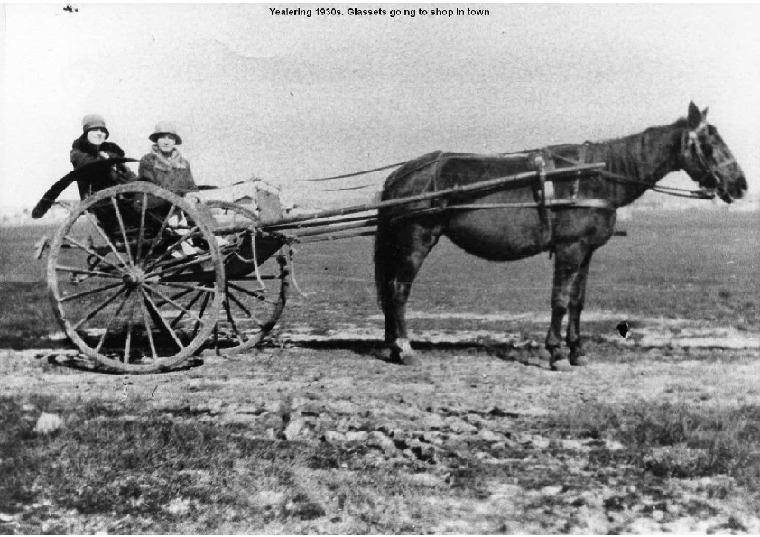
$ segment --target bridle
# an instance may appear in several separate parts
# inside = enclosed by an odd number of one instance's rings
[[[727,195],[728,192],[724,181],[719,172],[720,169],[736,163],[736,160],[732,157],[722,162],[712,165],[702,149],[702,145],[699,140],[699,134],[708,128],[707,122],[702,122],[698,127],[684,131],[682,136],[680,157],[682,170],[686,171],[689,167],[689,162],[695,159],[701,174],[697,181],[701,188],[707,192],[712,191],[714,197],[715,190],[720,195]]]

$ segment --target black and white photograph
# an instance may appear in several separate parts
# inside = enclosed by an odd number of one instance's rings
[[[760,534],[760,4],[362,3],[0,3],[0,469],[0,534]]]

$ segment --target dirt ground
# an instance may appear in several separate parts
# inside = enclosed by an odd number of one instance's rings
[[[715,350],[688,346],[670,344],[645,347],[653,329],[640,328],[634,338],[593,342],[589,348],[592,365],[565,373],[550,372],[543,354],[513,335],[511,344],[487,339],[488,333],[418,332],[421,365],[409,369],[382,361],[372,343],[373,329],[343,329],[317,335],[304,326],[282,332],[274,345],[247,356],[229,357],[207,350],[192,368],[160,375],[122,376],[88,372],[87,363],[68,350],[0,351],[0,395],[48,395],[73,401],[99,401],[118,408],[120,401],[175,418],[247,425],[254,437],[362,447],[363,464],[398,468],[429,494],[423,499],[429,513],[423,526],[408,526],[411,531],[441,533],[543,533],[760,532],[757,498],[734,489],[735,483],[727,476],[650,479],[611,454],[625,452],[626,446],[610,438],[576,438],[545,426],[545,419],[600,406],[685,404],[695,409],[737,408],[758,402],[760,367],[754,348]],[[462,468],[474,466],[482,471],[466,485],[477,492],[465,497],[450,491]],[[322,522],[308,530],[339,533],[347,528],[339,523]],[[681,326],[675,333],[694,337],[695,332]],[[607,454],[607,463],[599,464],[599,453]],[[480,339],[480,346],[467,340]]]
[[[171,421],[240,425],[250,438],[267,440],[284,451],[335,447],[344,462],[325,468],[306,465],[298,470],[299,487],[321,506],[315,513],[255,524],[226,522],[211,529],[223,533],[760,533],[760,493],[756,482],[735,478],[735,469],[760,477],[760,400],[760,336],[758,332],[757,263],[760,250],[756,235],[745,237],[756,218],[708,213],[640,219],[629,224],[629,237],[602,248],[593,265],[582,328],[591,365],[563,373],[550,372],[542,344],[547,324],[552,261],[543,256],[504,265],[481,262],[444,243],[433,252],[414,286],[408,317],[421,365],[407,368],[385,362],[379,352],[382,321],[374,298],[370,241],[300,249],[296,270],[303,296],[293,293],[274,343],[246,356],[224,356],[207,349],[193,367],[158,375],[125,376],[97,373],[60,341],[46,349],[0,350],[0,394],[17,400],[46,395],[68,408],[93,401],[114,409],[140,409],[117,419],[137,421],[164,417]],[[23,513],[0,513],[0,532],[117,533],[142,527],[119,525],[123,519],[59,512],[24,526]],[[707,439],[697,448],[657,430],[661,423],[675,431],[689,429]],[[43,281],[41,266],[6,269],[17,280]],[[290,514],[281,490],[259,491],[252,503],[281,502]],[[194,502],[180,496],[165,507],[181,519]],[[403,484],[404,501],[393,495],[387,482],[371,482],[379,475]],[[749,442],[720,452],[711,436]],[[355,491],[361,507],[343,505],[338,495]],[[168,532],[206,533],[189,523],[169,527]],[[725,472],[715,465],[716,452],[730,463]],[[631,332],[625,339],[615,329],[624,320]],[[20,237],[19,252],[29,240]]]

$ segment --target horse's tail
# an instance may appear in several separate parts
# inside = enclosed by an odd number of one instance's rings
[[[378,219],[377,230],[375,235],[374,252],[375,282],[378,304],[384,311],[387,295],[387,280],[389,273],[389,264],[393,259],[393,244],[390,238],[390,221],[382,219]]]
[[[384,303],[383,284],[386,272],[385,262],[386,256],[386,249],[384,237],[384,227],[383,223],[379,221],[376,230],[374,246],[374,257],[375,279],[376,295],[378,303],[382,309]]]

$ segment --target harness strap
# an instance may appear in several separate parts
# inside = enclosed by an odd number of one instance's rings
[[[553,227],[551,210],[547,206],[546,185],[546,163],[541,155],[536,155],[533,160],[532,164],[536,167],[538,176],[539,186],[539,197],[538,206],[539,216],[545,231],[548,236],[548,244],[550,251],[550,256],[553,249]]]
[[[683,197],[691,199],[712,199],[713,197],[700,190],[693,190],[664,186],[660,186],[643,181],[604,170],[600,170],[600,175],[605,178],[618,182],[638,184],[644,186],[652,191],[678,197]],[[547,149],[545,151],[553,158],[561,160],[573,165],[582,165],[582,163],[564,156],[555,154]]]
[[[518,202],[508,203],[490,203],[451,205],[444,207],[434,207],[425,209],[421,209],[405,214],[399,215],[391,219],[391,222],[428,215],[439,214],[450,211],[492,210],[495,209],[536,209],[540,208],[540,202]],[[552,200],[546,200],[545,209],[556,210],[579,208],[615,211],[616,207],[609,200],[603,199],[580,199],[576,200],[564,199]]]

